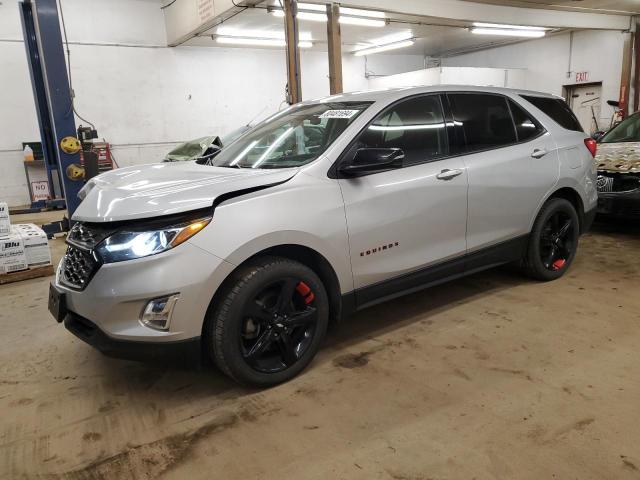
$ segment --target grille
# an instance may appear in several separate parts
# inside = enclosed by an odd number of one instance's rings
[[[640,176],[625,174],[611,175],[599,174],[597,180],[597,188],[598,192],[606,193],[617,192],[630,192],[640,188]]]
[[[62,271],[61,279],[64,284],[74,289],[83,290],[89,282],[99,267],[99,264],[90,252],[82,250],[72,245],[68,245],[67,250],[63,259]]]
[[[612,192],[613,184],[613,179],[614,178],[601,175],[599,175],[597,179],[597,188],[598,192]]]

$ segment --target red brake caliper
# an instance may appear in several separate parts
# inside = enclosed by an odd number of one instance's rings
[[[305,304],[309,304],[313,301],[315,297],[309,286],[305,283],[301,282],[297,285],[296,290],[304,299]]]
[[[560,270],[565,265],[566,261],[565,259],[559,259],[555,261],[552,263],[553,270]]]

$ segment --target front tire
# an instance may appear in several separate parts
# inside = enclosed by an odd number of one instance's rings
[[[559,278],[567,271],[574,259],[577,250],[580,228],[578,216],[574,207],[567,199],[555,198],[548,201],[540,211],[534,223],[524,261],[525,270],[530,277],[542,281],[550,281]]]
[[[205,345],[216,364],[223,372],[241,384],[257,387],[269,387],[291,379],[303,370],[317,353],[326,333],[329,315],[329,303],[326,291],[319,277],[310,269],[301,263],[279,257],[262,257],[239,269],[233,276],[207,320],[205,331]]]

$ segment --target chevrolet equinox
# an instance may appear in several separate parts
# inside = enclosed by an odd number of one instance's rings
[[[108,355],[133,358],[188,352],[209,356],[223,372],[242,384],[265,387],[285,381],[302,371],[317,353],[329,323],[361,309],[407,293],[502,264],[518,262],[531,277],[545,282],[563,276],[575,258],[579,236],[591,225],[597,202],[595,148],[562,98],[541,93],[496,88],[437,86],[342,94],[291,106],[273,115],[204,161],[141,165],[110,171],[88,181],[79,194],[83,201],[73,215],[66,250],[50,289],[49,310],[76,336]]]

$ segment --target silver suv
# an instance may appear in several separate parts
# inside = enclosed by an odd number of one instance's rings
[[[130,358],[192,354],[212,358],[222,371],[243,384],[267,386],[288,380],[306,367],[319,349],[329,324],[350,313],[419,289],[501,264],[519,262],[528,274],[541,281],[562,277],[574,259],[580,234],[590,226],[596,207],[595,143],[586,136],[562,99],[545,94],[505,89],[437,86],[338,95],[289,107],[259,124],[204,163],[189,162],[154,164],[113,170],[89,181],[81,192],[82,202],[72,218],[76,222],[67,238],[68,248],[50,290],[50,310],[71,332],[108,355]]]

